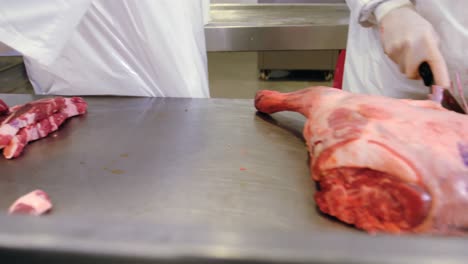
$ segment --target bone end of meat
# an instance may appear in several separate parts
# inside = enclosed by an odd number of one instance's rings
[[[258,91],[255,96],[254,101],[255,108],[260,112],[267,114],[273,114],[282,111],[291,111],[298,112],[307,117],[312,109],[317,106],[322,97],[327,97],[330,95],[339,95],[332,89],[326,87],[318,86],[287,93],[282,93],[277,91],[265,90]]]
[[[52,209],[52,204],[49,197],[47,193],[41,190],[35,190],[19,198],[10,206],[9,211],[10,215],[16,214],[17,215],[30,215],[37,216],[42,215],[48,212]]]

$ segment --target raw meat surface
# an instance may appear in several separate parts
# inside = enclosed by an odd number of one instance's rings
[[[53,98],[49,98],[37,100],[26,104],[16,108],[9,114],[7,118],[3,120],[0,126],[0,150],[9,144],[9,143],[21,128],[31,125],[48,117],[62,108],[65,107],[65,99],[62,97],[57,97]]]
[[[255,106],[260,112],[271,114],[280,111],[296,111],[308,117],[303,132],[311,159],[310,163],[312,178],[320,184],[315,196],[315,201],[321,211],[369,232],[411,233],[464,234],[468,229],[468,116],[446,110],[436,103],[431,101],[402,100],[383,97],[351,93],[327,87],[312,87],[290,93],[282,93],[266,90],[258,92],[255,98]]]
[[[45,137],[49,134],[57,130],[63,123],[66,119],[75,116],[86,113],[87,105],[82,98],[75,97],[73,98],[65,98],[65,107],[61,109],[56,113],[36,123],[20,129],[19,131],[4,150],[4,154],[5,158],[9,159],[18,157],[22,152],[27,143]]]
[[[65,98],[63,97],[57,97],[53,98],[41,99],[22,105],[14,106],[8,109],[8,106],[3,106],[7,109],[4,115],[0,116],[0,149],[4,148],[3,153],[7,159],[16,158],[22,153],[27,143],[45,137],[59,128],[64,122],[68,118],[86,113],[87,109],[87,104],[82,97],[77,97]]]
[[[48,194],[41,190],[35,190],[19,198],[10,206],[9,210],[9,214],[24,214],[38,216],[44,214],[52,209],[52,204],[48,195]]]
[[[8,107],[6,103],[2,100],[0,98],[0,115],[2,115],[8,112]]]

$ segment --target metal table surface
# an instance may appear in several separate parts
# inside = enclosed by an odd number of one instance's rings
[[[279,50],[337,50],[346,48],[349,17],[349,10],[346,4],[342,3],[327,4],[322,3],[318,4],[212,4],[210,10],[211,22],[205,26],[206,45],[208,51],[256,51]]]
[[[307,154],[301,134],[304,118],[294,113],[280,113],[270,117],[256,114],[252,100],[146,98],[88,97],[89,114],[67,121],[60,130],[49,137],[30,144],[21,158],[13,160],[0,159],[0,207],[6,212],[0,215],[0,259],[30,262],[41,260],[51,263],[78,260],[82,263],[96,263],[181,262],[195,262],[214,263],[226,261],[240,262],[343,263],[405,263],[409,261],[465,263],[467,240],[446,238],[370,236],[326,217],[317,212],[313,199],[315,187],[309,175]],[[38,187],[48,192],[55,206],[51,213],[43,217],[7,216],[6,209],[17,197]],[[28,95],[0,95],[10,105],[27,102],[36,97]]]

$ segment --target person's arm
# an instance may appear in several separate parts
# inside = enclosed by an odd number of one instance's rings
[[[439,38],[431,24],[418,13],[415,9],[412,1],[406,0],[347,0],[348,4],[355,12],[359,12],[358,23],[365,27],[378,27],[380,32],[381,41],[385,54],[398,65],[401,72],[411,79],[420,79],[418,69],[422,62],[426,62],[431,66],[436,84],[446,87],[450,87],[450,80],[446,63],[441,53],[439,46]]]
[[[398,8],[405,6],[411,6],[413,1],[407,0],[348,0],[348,2],[355,2],[354,7],[359,14],[358,19],[358,23],[365,27],[371,27],[377,25],[381,18],[391,11]]]
[[[42,64],[46,65],[52,62],[60,53],[62,49],[71,36],[84,15],[91,5],[92,0],[75,0],[71,1],[61,0],[0,0],[0,42],[1,42],[14,49],[25,56],[35,60]]]

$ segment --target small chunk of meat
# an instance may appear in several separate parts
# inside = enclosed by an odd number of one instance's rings
[[[41,190],[35,190],[19,198],[10,206],[9,210],[9,214],[22,214],[38,216],[44,214],[52,209],[52,204],[49,197],[47,193]]]

